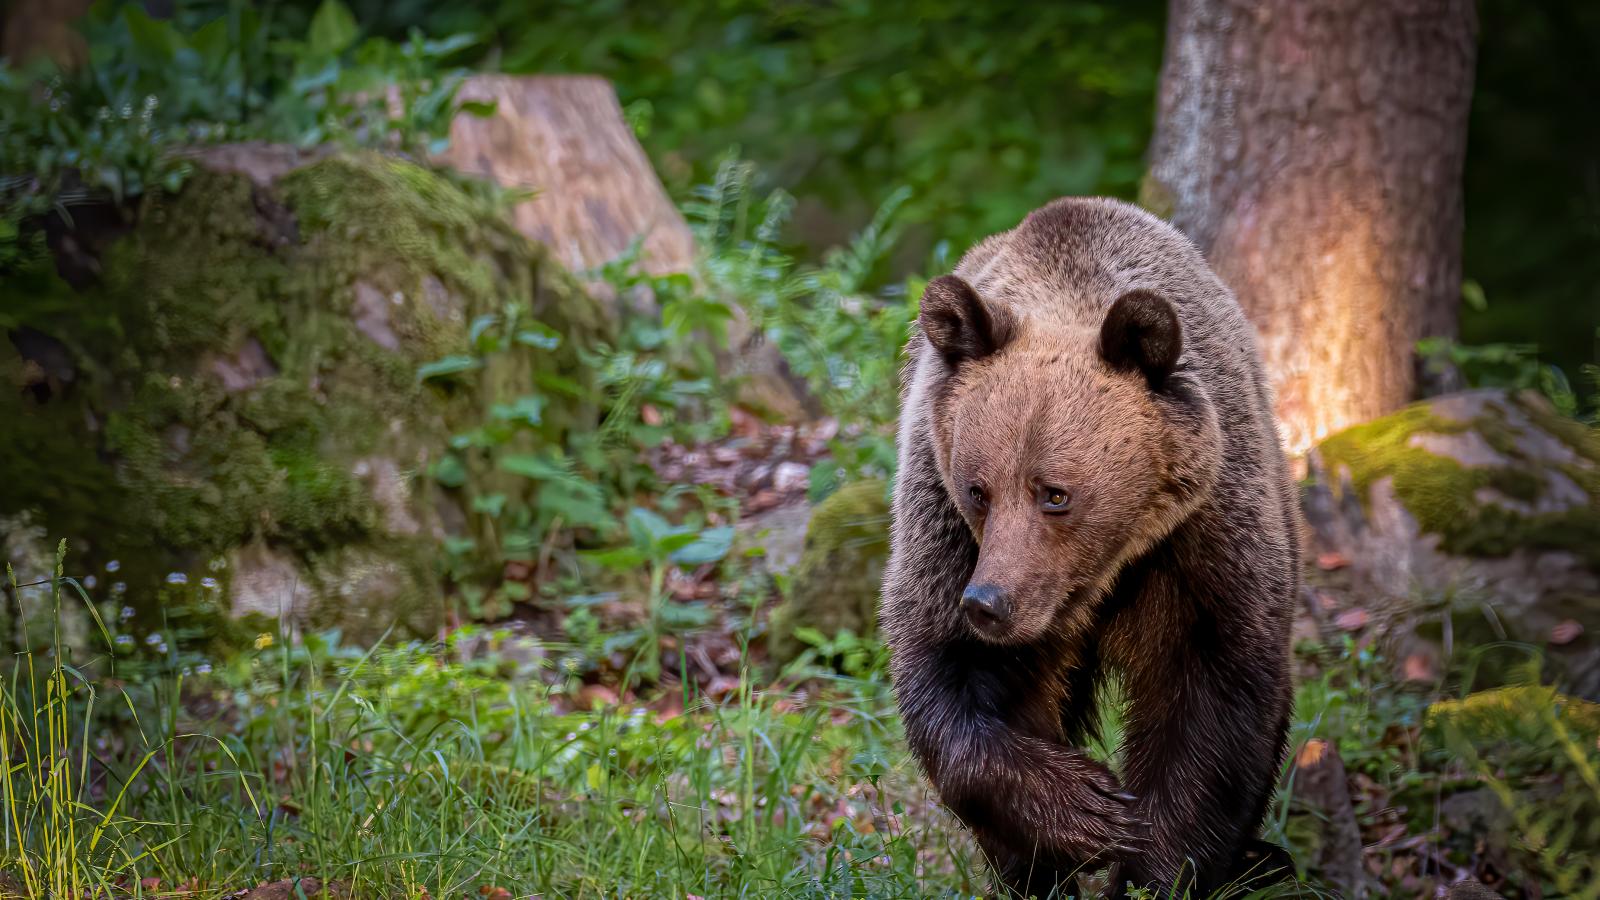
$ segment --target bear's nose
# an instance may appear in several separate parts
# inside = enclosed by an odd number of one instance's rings
[[[1011,605],[1004,590],[994,584],[969,584],[962,594],[960,605],[973,625],[980,628],[992,628],[1007,621],[1011,614]]]

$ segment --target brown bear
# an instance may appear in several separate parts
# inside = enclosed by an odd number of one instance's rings
[[[1165,223],[1135,207],[1105,199],[1066,198],[1035,211],[1013,230],[986,239],[926,288],[904,378],[891,547],[881,606],[895,689],[909,743],[946,806],[971,828],[1006,888],[1045,897],[1080,869],[1116,861],[1115,882],[1206,894],[1264,860],[1282,866],[1287,856],[1255,839],[1283,758],[1292,699],[1288,634],[1298,586],[1298,512],[1253,332],[1240,307],[1192,244]],[[1127,696],[1121,781],[1079,749],[1097,726],[1096,686],[1105,674],[1116,673]]]

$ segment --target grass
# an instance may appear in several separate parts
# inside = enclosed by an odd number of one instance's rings
[[[463,660],[464,647],[499,639],[467,629],[443,645],[389,644],[362,651],[315,634],[297,642],[264,639],[231,665],[203,677],[159,676],[142,685],[118,684],[107,656],[73,660],[58,641],[46,655],[23,654],[0,706],[0,740],[15,753],[5,775],[4,867],[28,896],[221,896],[261,882],[307,874],[333,879],[356,897],[456,897],[504,890],[511,896],[926,896],[971,894],[984,884],[976,856],[961,833],[934,811],[902,752],[882,677],[828,679],[798,691],[760,692],[749,678],[720,700],[681,694],[655,706],[577,708],[537,677],[516,677],[493,651]],[[55,582],[57,606],[70,581]]]
[[[212,670],[153,636],[133,642],[124,622],[106,622],[81,586],[58,568],[47,598],[40,650],[19,654],[0,695],[0,743],[10,755],[0,774],[0,896],[225,898],[257,884],[306,877],[301,894],[335,883],[343,897],[967,897],[989,891],[987,869],[966,833],[940,810],[904,749],[879,646],[855,638],[848,676],[812,666],[769,683],[746,667],[714,698],[686,685],[617,700],[560,672],[571,650],[480,627],[461,628],[439,643],[383,641],[363,649],[329,634],[264,634]],[[1363,833],[1400,823],[1429,841],[1434,855],[1369,847],[1367,861],[1419,870],[1448,855],[1450,837],[1431,823],[1449,792],[1486,786],[1530,837],[1521,848],[1559,896],[1593,897],[1589,830],[1574,831],[1599,806],[1588,707],[1562,700],[1578,717],[1551,731],[1537,718],[1453,732],[1455,752],[1424,748],[1430,694],[1388,683],[1372,651],[1348,645],[1311,652],[1326,667],[1301,685],[1292,741],[1328,737],[1354,775]],[[1316,824],[1280,793],[1263,831],[1313,866]],[[1333,896],[1313,883],[1297,882],[1254,895],[1235,889],[1218,896]],[[61,622],[78,606],[89,611],[88,641],[66,641]],[[1547,796],[1566,768],[1575,774],[1556,814]],[[1118,727],[1112,715],[1097,754],[1114,754]],[[1385,879],[1378,887],[1394,896],[1421,882]]]

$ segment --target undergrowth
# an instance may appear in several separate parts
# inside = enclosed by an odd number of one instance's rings
[[[0,888],[35,897],[222,897],[257,883],[315,876],[355,897],[972,896],[988,886],[981,855],[919,780],[894,716],[881,645],[855,638],[844,673],[813,664],[831,651],[822,647],[772,682],[743,665],[736,682],[708,695],[691,683],[609,697],[567,677],[560,663],[574,648],[504,630],[467,625],[438,643],[388,639],[366,649],[343,642],[337,633],[261,633],[248,650],[209,665],[97,607],[91,590],[59,568],[44,586],[45,642],[15,658],[0,698],[0,741],[11,760],[0,776]],[[1383,817],[1429,818],[1449,794],[1478,789],[1497,799],[1510,824],[1502,857],[1524,887],[1592,898],[1600,711],[1536,685],[1445,704],[1388,682],[1376,655],[1349,645],[1308,651],[1327,667],[1300,690],[1293,740],[1331,739],[1351,772],[1363,826]],[[1300,854],[1302,829],[1288,773],[1263,834]],[[1114,761],[1118,702],[1112,689],[1106,744],[1094,751]],[[1328,895],[1311,882],[1279,885],[1265,896]],[[92,624],[83,642],[68,641],[62,623],[75,615]]]

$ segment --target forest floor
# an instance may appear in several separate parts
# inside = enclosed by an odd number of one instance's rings
[[[980,853],[935,800],[905,750],[892,702],[883,646],[866,638],[821,647],[777,673],[761,647],[766,616],[781,594],[771,561],[796,553],[805,481],[791,474],[818,456],[830,433],[745,422],[716,445],[664,449],[657,462],[669,480],[717,486],[763,527],[747,529],[741,544],[759,551],[669,575],[660,601],[694,613],[661,617],[644,597],[624,591],[593,596],[563,617],[531,604],[500,625],[459,624],[432,642],[345,643],[337,634],[259,635],[250,651],[139,680],[89,676],[94,666],[54,666],[65,652],[30,658],[0,709],[0,744],[25,733],[36,747],[2,776],[7,810],[53,832],[12,866],[10,889],[22,896],[301,898],[318,897],[893,897],[974,896],[989,889]],[[1351,804],[1341,810],[1296,802],[1290,766],[1262,833],[1291,849],[1309,879],[1280,885],[1270,895],[1330,895],[1317,876],[1331,865],[1355,866],[1382,895],[1425,896],[1466,875],[1494,878],[1494,849],[1440,816],[1441,798],[1460,773],[1426,770],[1423,713],[1442,692],[1432,671],[1397,679],[1378,651],[1377,626],[1341,577],[1344,559],[1309,559],[1307,602],[1295,631],[1300,679],[1291,753],[1316,740],[1342,754]],[[1324,834],[1341,814],[1360,828],[1355,859],[1335,860]],[[1113,708],[1098,755],[1114,759],[1119,724]],[[641,624],[654,616],[667,624],[640,643]]]

